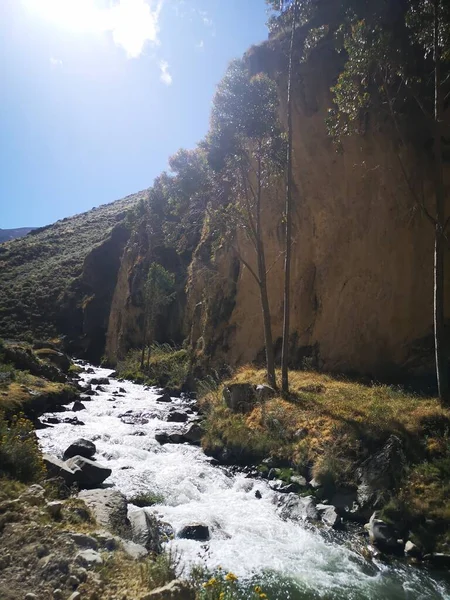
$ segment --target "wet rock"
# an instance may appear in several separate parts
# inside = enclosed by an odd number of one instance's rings
[[[194,422],[187,430],[183,435],[184,439],[191,444],[195,445],[199,445],[204,434],[204,430],[202,426]]]
[[[181,528],[177,534],[178,538],[188,539],[202,541],[206,541],[210,539],[209,529],[207,525],[200,523],[192,523],[185,526]]]
[[[260,491],[258,490],[255,491],[255,496],[257,499],[261,499],[262,497],[262,495]]]
[[[188,419],[188,415],[184,412],[183,412],[175,410],[170,412],[167,418],[167,421],[172,422],[186,422]]]
[[[80,411],[86,409],[85,405],[79,400],[76,400],[73,405],[72,410],[74,412]]]
[[[155,589],[148,593],[147,593],[140,597],[140,600],[195,600],[196,595],[194,589],[192,589],[186,581],[174,580],[169,583],[161,587]]]
[[[105,388],[100,385],[96,387],[96,391],[99,392],[106,392]]]
[[[132,541],[145,547],[149,552],[161,553],[161,545],[159,537],[159,532],[157,519],[143,508],[129,513],[129,520],[131,525],[132,537]]]
[[[127,504],[126,497],[119,491],[112,489],[96,489],[81,491],[77,497],[83,500],[94,515],[97,522],[104,527],[113,531],[118,531],[122,534],[127,531],[131,531],[129,522],[127,518]]]
[[[240,383],[238,384],[232,384],[224,388],[223,393],[223,399],[227,407],[234,412],[241,413],[246,413],[251,411],[254,407],[257,401],[257,398],[254,386],[247,383]]]
[[[401,439],[392,434],[381,450],[363,462],[357,471],[357,475],[360,482],[358,489],[358,503],[363,507],[368,506],[377,508],[383,504],[387,493],[396,488],[401,479],[404,470],[405,458],[403,453]]]
[[[89,368],[85,369],[85,373],[88,374],[94,374],[95,372],[95,370],[91,367],[87,367]]]
[[[43,461],[49,475],[55,477],[61,477],[67,486],[71,486],[76,480],[76,472],[80,470],[78,467],[71,469],[67,464],[56,457],[48,454],[43,454]]]
[[[170,395],[166,392],[164,394],[157,398],[156,399],[157,402],[161,402],[168,403],[172,402],[172,399]]]
[[[399,542],[394,528],[389,525],[379,518],[379,511],[375,511],[372,515],[368,523],[365,527],[369,534],[370,541],[378,548],[383,551],[390,551],[388,552],[403,550],[403,546]]]
[[[405,545],[404,550],[405,557],[406,556],[411,557],[418,558],[421,556],[421,552],[419,548],[412,541],[408,540]]]
[[[64,452],[63,459],[66,460],[73,457],[78,455],[87,458],[91,458],[96,452],[96,448],[95,444],[91,441],[83,438],[79,438],[72,443]]]
[[[42,420],[43,424],[52,424],[52,425],[61,423],[60,422],[60,419],[57,417],[53,416],[49,416]]]
[[[80,420],[76,417],[67,417],[63,419],[63,420],[64,423],[68,423],[77,426],[84,426],[85,424],[84,422]]]
[[[341,523],[341,517],[337,512],[335,507],[330,505],[321,504],[317,504],[316,508],[323,523],[334,529],[340,528]]]
[[[431,553],[429,554],[425,554],[423,558],[426,561],[430,563],[434,566],[441,568],[450,568],[450,554],[446,553]]]
[[[259,402],[264,402],[274,397],[276,394],[275,390],[271,387],[267,385],[257,385],[255,388],[256,397]]]
[[[67,460],[66,463],[70,470],[76,467],[79,469],[76,473],[76,482],[83,488],[89,488],[98,486],[110,476],[113,471],[109,468],[103,466],[84,457],[77,455]]]
[[[290,519],[298,521],[317,521],[319,518],[319,514],[317,509],[315,500],[312,496],[300,497],[295,494],[288,494],[280,498],[279,509],[281,518],[286,519]]]
[[[100,554],[94,550],[88,549],[78,552],[75,558],[76,563],[81,565],[85,567],[89,567],[97,565],[102,565],[103,561]]]
[[[93,396],[97,396],[99,395],[97,391],[92,389],[88,389],[84,391],[83,390],[83,395],[91,397]]]
[[[92,378],[89,382],[93,385],[107,385],[111,382],[110,381],[108,378],[104,377],[101,377],[97,378]]]
[[[119,387],[119,392],[125,394],[126,392],[125,388],[121,387]]]

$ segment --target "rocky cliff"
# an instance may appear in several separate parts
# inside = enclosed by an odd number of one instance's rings
[[[401,371],[420,373],[432,370],[432,362],[433,228],[415,204],[409,185],[422,193],[428,206],[433,207],[430,158],[414,143],[402,147],[389,121],[369,114],[365,135],[348,139],[339,154],[327,133],[325,120],[332,103],[330,91],[340,68],[340,58],[333,49],[324,45],[316,50],[306,63],[298,64],[295,77],[293,129],[294,208],[292,278],[291,354],[294,365],[306,362],[327,370],[366,373],[383,377]],[[204,269],[210,258],[207,226],[190,270],[187,318],[191,333],[191,342],[197,351],[234,365],[254,360],[263,355],[263,332],[258,288],[247,269],[237,266],[233,250],[223,245],[212,270]],[[284,232],[283,227],[284,189],[266,199],[263,211],[271,311],[277,348],[281,346]],[[264,71],[277,80],[281,104],[281,118],[286,123],[286,59],[276,42],[269,42],[249,52],[247,59],[254,73]],[[255,265],[255,258],[247,244],[246,259]],[[406,168],[409,184],[400,167],[399,153]],[[450,185],[450,170],[446,169],[446,188]],[[242,236],[241,251],[246,242]]]

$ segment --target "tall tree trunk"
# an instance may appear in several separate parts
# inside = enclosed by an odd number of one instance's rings
[[[290,296],[291,262],[292,232],[292,80],[294,39],[296,23],[298,0],[295,0],[294,5],[289,55],[287,98],[288,128],[287,161],[286,197],[285,208],[285,235],[286,239],[284,271],[284,304],[283,327],[281,369],[282,387],[282,391],[287,394],[289,390],[288,368],[289,348],[290,316]]]
[[[447,352],[445,334],[444,290],[445,258],[444,230],[445,210],[445,201],[443,176],[441,130],[443,108],[442,104],[441,81],[441,63],[439,43],[440,0],[434,0],[434,51],[435,73],[435,108],[434,121],[435,185],[436,216],[434,260],[434,329],[436,371],[439,399],[446,404],[450,402],[448,375]]]
[[[141,357],[140,368],[142,370],[144,369],[145,353],[146,344],[147,338],[147,324],[148,320],[147,318],[147,314],[145,311],[144,316],[144,327],[142,345]]]
[[[266,363],[268,384],[276,390],[275,362],[274,355],[270,310],[267,287],[267,280],[264,245],[262,235],[261,217],[262,175],[261,152],[261,146],[258,149],[258,169],[257,174],[258,180],[257,184],[256,225],[256,239],[257,261],[260,295],[263,320],[263,325],[266,354]]]

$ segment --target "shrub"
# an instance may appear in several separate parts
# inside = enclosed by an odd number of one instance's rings
[[[29,482],[41,480],[45,473],[45,469],[41,454],[33,428],[32,423],[21,415],[14,417],[9,425],[2,412],[0,414],[0,475],[4,475],[12,477],[22,482]]]
[[[153,589],[165,585],[180,575],[180,558],[172,551],[167,551],[153,558],[150,558],[140,565],[141,573],[141,577],[143,582],[149,589]]]
[[[149,491],[147,492],[142,492],[135,495],[127,499],[129,503],[131,503],[141,508],[154,505],[155,504],[160,504],[164,502],[164,497],[160,494]]]

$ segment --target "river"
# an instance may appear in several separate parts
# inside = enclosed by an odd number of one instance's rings
[[[151,508],[177,531],[186,523],[201,522],[209,526],[211,538],[208,542],[176,539],[168,543],[179,557],[186,574],[192,565],[201,564],[213,570],[219,566],[233,573],[250,587],[258,583],[272,600],[322,599],[327,600],[450,600],[450,580],[441,574],[398,561],[387,564],[366,561],[355,549],[356,545],[352,537],[323,532],[296,522],[282,520],[277,513],[277,493],[271,490],[265,481],[246,478],[244,473],[231,474],[228,469],[212,465],[199,447],[183,444],[159,444],[155,439],[155,431],[180,431],[185,425],[165,421],[171,406],[187,408],[189,404],[186,400],[174,398],[171,404],[156,402],[159,391],[126,381],[120,382],[111,378],[103,393],[83,400],[86,410],[75,413],[86,425],[78,426],[63,423],[37,431],[43,451],[60,456],[71,442],[80,437],[94,441],[97,447],[97,460],[113,469],[106,483],[120,490],[128,497],[147,491],[159,494],[165,501]],[[82,373],[81,381],[88,382],[95,377],[108,377],[112,370],[93,367],[94,373]],[[125,391],[122,396],[112,396],[120,387]],[[259,500],[255,495],[257,489],[262,496]]]

